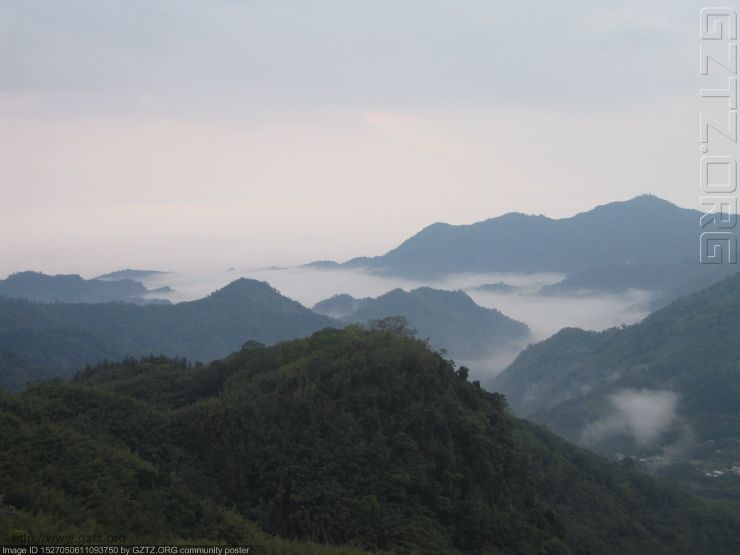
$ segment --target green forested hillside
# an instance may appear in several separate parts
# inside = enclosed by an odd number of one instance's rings
[[[192,360],[210,361],[237,349],[247,340],[257,340],[269,344],[282,340],[304,336],[324,327],[340,324],[330,318],[320,315],[281,295],[267,284],[253,280],[240,279],[203,299],[171,305],[139,306],[127,303],[80,304],[66,303],[36,303],[20,299],[0,298],[0,388],[20,390],[27,381],[52,377],[67,377],[86,364],[93,364],[105,359],[118,360],[128,356],[141,356],[156,354],[185,357]]]
[[[740,276],[734,276],[700,292],[681,299],[632,326],[597,333],[574,329],[563,330],[551,338],[524,351],[510,367],[493,381],[491,387],[506,394],[516,413],[542,423],[573,440],[605,453],[633,455],[660,471],[676,476],[717,495],[740,496]]]
[[[206,366],[159,358],[105,365],[82,372],[73,381],[36,384],[18,396],[0,395],[0,494],[19,511],[13,515],[0,511],[0,541],[7,542],[12,532],[35,535],[69,531],[127,535],[128,541],[218,541],[266,546],[262,552],[300,552],[317,548],[300,543],[291,551],[289,541],[408,553],[608,554],[639,553],[734,554],[740,550],[740,515],[734,507],[701,501],[624,465],[615,465],[565,443],[552,434],[509,415],[503,398],[467,382],[467,368],[456,369],[423,343],[404,336],[352,326],[344,330],[327,329],[307,338],[267,348],[253,342],[229,357]]]

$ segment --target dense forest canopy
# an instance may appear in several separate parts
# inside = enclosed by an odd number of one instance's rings
[[[467,368],[458,368],[397,326],[375,332],[353,326],[343,330],[329,329],[272,347],[248,342],[241,351],[209,365],[192,365],[182,360],[155,358],[102,365],[82,372],[71,382],[38,383],[16,397],[0,393],[0,492],[19,512],[0,517],[4,542],[11,531],[34,535],[58,531],[94,530],[104,534],[127,532],[129,541],[218,541],[267,545],[298,541],[295,553],[314,548],[302,542],[350,546],[354,549],[436,553],[736,553],[740,548],[740,515],[735,507],[701,501],[624,465],[612,464],[568,444],[548,432],[510,416],[503,398],[467,381]]]

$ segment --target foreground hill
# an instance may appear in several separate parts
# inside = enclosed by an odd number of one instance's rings
[[[19,512],[0,511],[0,541],[9,542],[8,530],[38,538],[47,533],[125,534],[128,542],[215,541],[261,546],[284,539],[408,553],[577,553],[736,554],[740,548],[740,517],[735,508],[701,501],[630,468],[608,463],[508,414],[502,396],[486,392],[466,381],[466,371],[454,367],[419,341],[379,331],[352,328],[325,331],[266,349],[254,344],[213,365],[193,367],[161,358],[110,365],[84,371],[72,382],[36,384],[16,398],[0,394],[0,495]],[[297,543],[293,554],[308,548]]]
[[[514,345],[522,346],[531,333],[525,324],[503,315],[500,311],[479,306],[465,292],[440,290],[422,287],[407,292],[401,289],[396,289],[376,298],[355,299],[348,295],[339,295],[318,303],[312,308],[316,311],[338,316],[349,322],[365,323],[391,316],[404,316],[420,337],[429,338],[431,345],[436,348],[445,348],[453,357],[463,360],[479,359],[493,354],[500,349]]]
[[[301,337],[328,326],[337,325],[336,321],[316,313],[281,295],[266,283],[253,280],[240,279],[203,299],[171,305],[140,306],[124,303],[91,304],[37,303],[16,299],[0,299],[0,387],[18,391],[28,380],[52,377],[67,377],[82,367],[105,359],[118,360],[128,356],[138,357],[153,354],[184,357],[194,360],[209,361],[236,350],[248,339],[270,344],[287,339]]]
[[[663,304],[682,294],[699,289],[737,271],[731,264],[697,264],[700,211],[684,209],[651,195],[643,195],[624,202],[613,202],[568,218],[556,219],[541,216],[511,213],[469,225],[452,225],[441,223],[430,225],[383,256],[353,259],[344,264],[316,263],[319,268],[361,268],[371,272],[404,276],[416,279],[426,279],[464,272],[505,272],[522,273],[559,272],[568,275],[563,284],[549,290],[558,293],[571,293],[583,290],[610,292],[620,292],[630,288],[646,288],[657,292],[656,303]]]
[[[598,333],[566,328],[551,338],[524,351],[511,366],[494,380],[491,387],[505,393],[516,413],[542,423],[573,440],[603,452],[628,454],[644,459],[649,465],[719,495],[732,495],[740,499],[740,289],[740,276],[736,275],[700,292],[681,299],[632,326]]]
[[[146,295],[157,292],[148,290],[142,283],[129,278],[113,280],[107,280],[98,278],[87,280],[78,275],[50,275],[29,271],[12,274],[5,280],[0,280],[0,296],[25,299],[42,302],[99,303],[112,302],[127,302],[137,304],[160,303],[169,303],[165,300],[146,298]]]

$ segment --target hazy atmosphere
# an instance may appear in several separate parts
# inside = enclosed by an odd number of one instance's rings
[[[648,191],[685,207],[695,207],[696,81],[686,64],[696,58],[696,16],[700,5],[693,2],[533,2],[525,8],[510,2],[350,2],[117,2],[3,0],[0,4],[0,192],[2,201],[0,274],[28,268],[49,272],[80,272],[88,276],[126,266],[186,270],[301,263],[320,258],[344,259],[363,254],[380,254],[431,222],[469,223],[513,211],[561,217]]]
[[[633,555],[736,555],[740,554],[740,275],[737,262],[737,9],[705,6],[696,0],[511,1],[483,0],[0,0],[0,555],[59,553],[82,555]]]

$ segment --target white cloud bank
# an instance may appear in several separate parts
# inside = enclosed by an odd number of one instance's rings
[[[590,444],[597,443],[615,435],[630,435],[638,445],[646,445],[655,441],[664,433],[670,430],[677,418],[677,407],[679,400],[679,394],[667,390],[631,389],[624,389],[608,397],[613,409],[609,414],[586,426],[582,434],[583,443]]]

